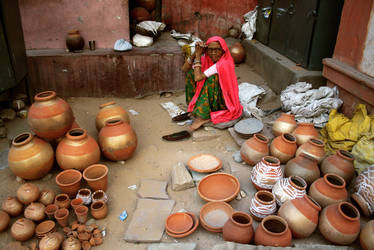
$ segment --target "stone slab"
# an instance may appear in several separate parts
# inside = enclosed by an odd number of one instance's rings
[[[152,244],[147,247],[147,250],[195,250],[197,245],[198,244],[194,243],[190,242],[192,243],[168,243]]]
[[[167,185],[168,184],[166,181],[162,181],[152,180],[143,179],[141,182],[140,187],[137,192],[137,195],[141,198],[161,199],[169,199],[169,197],[166,191]]]
[[[233,139],[238,146],[240,146],[247,140],[241,137],[235,132],[234,128],[228,128],[228,130]]]
[[[129,242],[140,242],[147,243],[160,242],[164,232],[165,228],[165,220],[170,214],[175,204],[175,200],[165,200],[143,199],[138,199],[136,209],[134,212],[130,223],[125,234],[124,239]]]
[[[212,249],[213,250],[277,250],[281,249],[288,250],[298,250],[319,249],[340,250],[350,249],[354,249],[351,247],[343,246],[323,245],[317,244],[299,245],[295,245],[292,247],[277,247],[265,246],[261,246],[242,244],[231,242],[225,242],[227,243],[214,245]]]
[[[186,168],[183,163],[179,162],[177,164],[173,166],[171,173],[172,190],[177,191],[179,191],[194,187],[195,185],[190,173],[189,172]]]

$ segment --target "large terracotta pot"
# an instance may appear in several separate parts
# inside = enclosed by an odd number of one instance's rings
[[[361,211],[364,216],[368,217],[374,214],[374,192],[373,194],[374,186],[374,165],[370,166],[357,177],[354,186],[354,192],[351,196],[351,200],[354,205]]]
[[[353,163],[354,159],[353,155],[349,152],[344,150],[337,150],[335,154],[329,156],[323,160],[321,167],[322,174],[330,173],[334,173],[344,178],[347,183],[349,183],[352,178],[354,177],[355,173],[354,167]]]
[[[56,151],[56,158],[57,162],[62,169],[72,169],[83,170],[87,167],[98,162],[100,159],[100,149],[98,144],[92,137],[87,134],[87,131],[81,128],[75,128],[68,131],[65,138],[58,144]]]
[[[325,154],[324,146],[325,146],[323,141],[316,139],[311,138],[309,141],[303,144],[298,148],[296,152],[296,156],[298,156],[302,153],[306,154],[312,157],[317,160],[318,163],[320,164],[324,158]]]
[[[93,191],[100,190],[106,191],[107,189],[108,175],[108,167],[102,164],[95,164],[90,166],[83,171],[83,177]]]
[[[295,176],[289,176],[291,177],[279,179],[272,189],[272,192],[275,198],[278,205],[280,206],[287,201],[290,200],[303,197],[306,193],[306,189],[307,185],[305,181],[301,177]]]
[[[126,123],[130,124],[130,118],[128,112],[115,102],[113,100],[112,102],[108,102],[100,105],[100,110],[97,115],[95,120],[96,126],[96,128],[99,132],[105,125],[106,121],[110,120],[111,119],[117,119],[121,120]]]
[[[292,235],[286,220],[278,216],[270,215],[263,219],[256,229],[254,241],[256,245],[284,247],[290,246],[292,242]]]
[[[270,156],[266,156],[262,158],[262,160],[252,169],[251,176],[251,180],[254,186],[257,190],[266,190],[271,191],[276,182],[283,177],[283,172],[280,166],[280,162],[277,158]]]
[[[137,137],[135,132],[130,125],[120,120],[116,119],[112,119],[107,121],[105,127],[100,130],[99,137],[99,144],[104,155],[108,159],[113,161],[126,160],[130,158],[136,150],[137,144]]]
[[[27,180],[32,180],[41,178],[45,176],[51,169],[53,165],[54,161],[54,152],[50,144],[40,138],[33,136],[30,132],[20,134],[13,139],[11,147],[8,154],[8,165],[10,169],[15,175]]]
[[[265,190],[261,190],[261,191],[256,192],[254,196],[251,200],[250,203],[249,210],[252,216],[256,221],[260,221],[264,218],[269,215],[275,214],[277,210],[277,206],[276,204],[274,195],[270,192]]]
[[[273,140],[270,146],[270,152],[272,156],[274,156],[279,159],[282,164],[286,163],[287,162],[294,157],[295,154],[297,149],[296,140],[296,138],[292,135],[288,133],[279,136],[274,139]]]
[[[360,231],[360,214],[358,210],[351,204],[347,202],[340,202],[328,206],[323,209],[319,219],[319,230],[325,239],[335,244],[342,245],[348,245],[354,242],[358,236]]]
[[[282,113],[280,117],[276,119],[273,125],[272,130],[273,134],[276,136],[280,136],[281,134],[288,133],[292,133],[295,129],[297,126],[297,124],[295,120],[295,116],[291,114],[283,113]]]
[[[254,233],[252,224],[253,222],[252,218],[249,214],[242,212],[238,211],[234,211],[223,227],[223,238],[225,241],[229,241],[244,244],[248,244],[252,241],[253,235]]]
[[[318,131],[314,128],[314,124],[312,123],[298,123],[298,124],[296,128],[293,132],[293,134],[296,138],[297,145],[301,145],[310,140],[308,139],[314,138],[318,139],[319,137]]]
[[[304,179],[309,186],[317,179],[320,177],[320,171],[316,160],[312,157],[303,153],[296,157],[288,161],[284,170],[286,178],[287,177],[294,175],[292,176],[298,176]]]
[[[371,220],[365,224],[360,233],[360,243],[361,247],[365,250],[370,250],[374,249],[374,220]]]
[[[332,204],[347,200],[347,191],[345,188],[346,184],[343,178],[337,175],[333,174],[327,174],[323,177],[318,179],[312,183],[309,190],[309,194],[321,207],[325,207]]]
[[[318,223],[319,213],[321,209],[320,205],[310,197],[304,195],[303,197],[290,200],[285,202],[279,209],[278,214],[280,216],[286,220],[291,230],[293,236],[297,238],[305,238],[310,236],[314,232],[317,227]]]
[[[248,165],[252,166],[258,163],[265,156],[269,155],[269,148],[268,144],[269,140],[268,138],[261,134],[255,134],[253,137],[247,140],[242,144],[240,152],[242,158]]]
[[[74,29],[74,30],[69,31],[67,36],[66,39],[66,45],[69,51],[72,52],[76,51],[83,50],[85,44],[84,40],[79,31],[79,30]]]
[[[63,193],[65,193],[71,197],[75,197],[75,196],[80,188],[81,178],[82,180],[82,174],[80,171],[72,169],[68,169],[61,172],[56,176],[56,182],[59,187]]]
[[[39,137],[50,140],[51,139],[56,139],[65,135],[67,131],[71,128],[74,121],[73,113],[68,103],[55,95],[57,94],[53,91],[45,91],[38,94],[34,96],[35,101],[30,108],[28,114],[28,123],[32,129]]]
[[[26,241],[32,238],[35,230],[35,223],[30,220],[25,218],[21,218],[14,222],[12,226],[11,227],[11,234],[14,239],[18,241]]]
[[[232,57],[235,63],[235,64],[239,64],[243,62],[246,56],[246,53],[244,48],[241,44],[240,42],[236,42],[231,46],[229,50]]]
[[[0,211],[0,232],[4,231],[8,226],[10,221],[10,219],[9,215],[5,212],[1,210]]]

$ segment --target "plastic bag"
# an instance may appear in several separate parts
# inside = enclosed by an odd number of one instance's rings
[[[252,39],[254,34],[256,31],[256,26],[257,12],[257,8],[253,9],[255,10],[250,11],[244,15],[244,18],[245,22],[242,26],[241,29],[245,36],[247,40],[251,40]]]
[[[133,38],[133,44],[138,47],[147,47],[152,45],[153,43],[153,38],[151,37],[146,36],[139,34],[135,34]]]
[[[264,114],[262,110],[256,107],[257,103],[257,102],[260,97],[265,94],[266,91],[262,88],[256,85],[245,82],[239,84],[239,98],[240,102],[243,107],[243,116],[246,117],[251,117],[253,116],[261,120],[261,118]]]

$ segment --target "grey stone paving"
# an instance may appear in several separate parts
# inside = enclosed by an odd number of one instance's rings
[[[137,195],[141,198],[161,199],[169,199],[169,197],[166,191],[167,186],[167,182],[166,181],[162,181],[152,180],[143,179],[141,182],[140,187],[137,192]]]

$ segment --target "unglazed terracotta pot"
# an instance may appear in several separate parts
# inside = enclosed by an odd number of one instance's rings
[[[66,37],[66,45],[69,51],[72,52],[82,50],[84,47],[85,42],[79,31],[79,30],[74,29],[74,30],[69,31],[67,36]]]
[[[50,220],[53,219],[54,219],[54,215],[57,210],[59,209],[58,205],[54,204],[50,204],[46,206],[45,211],[45,212],[47,216]]]
[[[82,174],[80,171],[72,169],[68,169],[61,172],[56,176],[56,182],[59,187],[63,193],[65,193],[69,195],[69,197],[75,197],[80,187],[81,180],[82,178]]]
[[[23,204],[15,197],[7,197],[2,203],[2,210],[3,210],[10,215],[10,216],[15,217],[21,214],[23,210]]]
[[[57,210],[56,211],[54,215],[55,218],[60,225],[60,226],[65,227],[68,225],[69,210],[65,208],[61,208]]]
[[[297,176],[289,176],[291,177],[279,179],[272,189],[272,192],[275,198],[278,205],[280,206],[287,201],[290,200],[303,197],[306,193],[306,189],[307,185],[305,181],[301,177]]]
[[[79,239],[71,236],[64,240],[64,242],[62,244],[62,250],[81,250],[81,244],[79,240]]]
[[[374,194],[372,190],[374,189],[374,165],[370,166],[357,177],[354,186],[354,192],[351,196],[351,200],[354,205],[361,211],[364,216],[368,217],[374,214]]]
[[[234,211],[228,221],[224,224],[222,234],[223,232],[223,238],[225,241],[229,241],[244,244],[248,244],[252,241],[254,233],[252,224],[253,222],[252,218],[249,214],[242,212],[238,211]]]
[[[320,171],[316,160],[312,157],[303,153],[298,156],[288,161],[284,170],[285,176],[288,177],[294,175],[294,176],[298,176],[304,179],[309,186],[317,179],[320,177]]]
[[[290,246],[292,239],[292,235],[287,223],[284,219],[278,216],[270,215],[265,218],[262,221],[258,226],[255,233],[254,243],[257,245],[283,247]]]
[[[87,207],[83,205],[78,205],[80,206],[77,206],[74,210],[75,213],[77,218],[77,221],[82,224],[86,223],[87,219],[88,211],[88,207]]]
[[[46,91],[37,94],[34,98],[35,101],[30,108],[28,114],[28,123],[32,129],[39,137],[50,140],[51,139],[56,139],[65,135],[66,133],[71,127],[74,121],[73,113],[68,103],[55,95],[57,94],[53,91]]]
[[[288,133],[292,133],[295,129],[297,126],[297,124],[295,120],[295,116],[291,114],[283,113],[282,113],[279,118],[276,119],[273,125],[272,130],[273,134],[276,136],[280,136],[281,134]]]
[[[112,102],[105,103],[100,105],[100,110],[97,115],[95,120],[96,126],[97,131],[100,131],[105,125],[106,121],[107,121],[111,119],[117,119],[129,124],[130,126],[130,118],[128,112],[116,103],[116,102],[112,101]]]
[[[294,157],[295,154],[297,149],[296,140],[296,138],[292,135],[288,133],[279,136],[275,138],[272,142],[270,146],[270,152],[272,156],[274,156],[279,159],[282,164],[287,162]]]
[[[93,164],[97,163],[100,159],[100,149],[98,144],[92,137],[87,134],[87,131],[81,128],[75,128],[68,131],[65,138],[58,144],[56,151],[56,158],[57,162],[62,169],[76,169],[81,171]]]
[[[309,189],[309,194],[321,207],[325,207],[332,204],[347,200],[347,191],[345,188],[346,184],[343,178],[335,174],[327,174],[323,176],[325,177],[320,178],[313,182]]]
[[[9,215],[5,212],[1,210],[0,211],[0,232],[4,231],[8,226],[10,221],[10,219]]]
[[[360,233],[360,243],[361,247],[365,250],[370,250],[374,249],[374,220],[371,220],[365,224]]]
[[[106,191],[107,189],[108,175],[108,167],[102,164],[95,164],[90,166],[83,171],[83,177],[93,191],[100,190]]]
[[[235,63],[235,64],[239,64],[243,62],[246,56],[246,53],[244,48],[241,44],[240,42],[235,42],[229,49],[230,53]]]
[[[296,138],[297,145],[301,145],[305,143],[310,139],[313,138],[318,139],[319,137],[318,131],[314,128],[314,124],[312,123],[298,123],[297,127],[296,128],[293,132],[293,134]]]
[[[54,191],[49,189],[44,189],[46,190],[42,190],[40,194],[39,202],[40,202],[45,205],[47,206],[48,205],[53,203],[54,201],[55,196],[55,192]]]
[[[39,249],[42,250],[56,250],[60,249],[60,246],[64,239],[64,236],[59,232],[54,232],[46,235],[40,240],[39,245]]]
[[[280,208],[278,212],[278,215],[285,219],[289,226],[293,236],[297,238],[305,238],[310,236],[314,232],[317,227],[318,223],[319,213],[321,209],[320,205],[310,197],[304,195],[303,197],[290,200],[286,201]]]
[[[253,137],[247,140],[242,144],[240,152],[242,158],[248,165],[252,166],[258,163],[265,156],[269,155],[269,145],[268,147],[269,140],[268,138],[261,134],[255,134]]]
[[[15,175],[27,180],[32,180],[41,178],[45,176],[51,169],[53,165],[54,161],[54,151],[49,143],[39,138],[34,136],[30,132],[20,134],[13,139],[11,147],[8,154],[8,164],[10,169]]]
[[[54,204],[55,204],[60,208],[67,208],[67,210],[70,206],[70,199],[68,195],[66,194],[58,194],[55,198]]]
[[[78,206],[84,205],[83,200],[80,198],[76,198],[72,200],[71,200],[70,204],[74,211]]]
[[[348,245],[354,242],[358,236],[360,231],[360,214],[358,210],[350,203],[346,202],[340,202],[328,206],[323,209],[319,218],[319,224],[318,226],[319,230],[325,239],[335,244],[342,245]]]
[[[264,156],[260,162],[256,164],[251,173],[251,180],[254,186],[257,190],[266,190],[271,191],[276,182],[283,177],[283,172],[280,166],[280,162],[277,158],[270,156]]]
[[[86,188],[81,188],[83,189],[78,190],[78,192],[76,196],[76,198],[79,198],[83,200],[84,205],[89,205],[92,201],[92,193],[90,189]]]
[[[91,204],[91,215],[96,219],[102,219],[106,217],[108,212],[108,208],[106,203],[102,201],[96,201]]]
[[[32,238],[33,235],[35,230],[35,223],[30,220],[25,218],[21,218],[14,222],[12,226],[11,227],[11,234],[14,239],[18,241],[26,241]]]
[[[302,153],[306,154],[312,157],[317,160],[318,163],[320,164],[324,158],[325,157],[324,142],[320,140],[311,138],[309,141],[303,144],[298,148],[296,152],[296,156],[298,156]]]
[[[261,190],[261,191],[256,192],[254,196],[251,200],[250,203],[249,210],[252,216],[256,221],[260,221],[264,218],[269,215],[275,214],[277,210],[277,206],[276,204],[274,195],[270,192],[265,190]]]
[[[17,197],[20,202],[26,205],[39,199],[40,195],[40,191],[38,187],[34,184],[30,183],[25,183],[18,188],[17,193]]]
[[[344,178],[347,183],[349,183],[352,178],[354,177],[355,173],[354,167],[353,163],[354,159],[353,155],[349,152],[344,150],[337,150],[335,154],[327,157],[323,160],[321,167],[322,174],[330,173],[334,173]]]
[[[44,219],[45,217],[45,206],[41,203],[37,202],[33,202],[25,208],[24,213],[25,218],[35,221],[40,221]]]
[[[105,126],[100,130],[99,137],[99,144],[102,151],[105,157],[113,161],[126,160],[130,158],[136,150],[137,144],[137,137],[135,132],[130,125],[120,120],[116,119],[112,119],[107,121]]]

